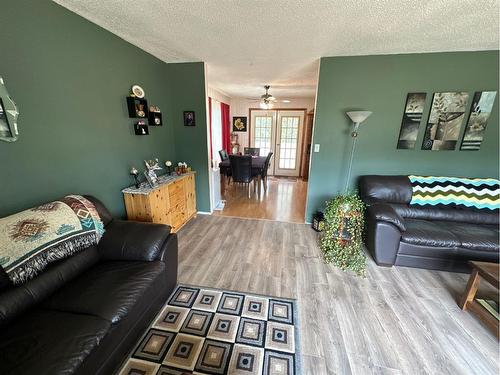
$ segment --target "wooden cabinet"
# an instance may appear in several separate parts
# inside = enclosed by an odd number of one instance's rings
[[[194,172],[185,175],[170,177],[160,177],[158,186],[154,188],[146,187],[135,188],[131,187],[123,190],[124,197],[127,214],[129,220],[134,220],[166,224],[172,226],[172,232],[176,232],[187,222],[196,215],[196,202],[195,177]]]

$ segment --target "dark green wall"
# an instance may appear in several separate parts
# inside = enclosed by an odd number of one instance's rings
[[[133,164],[141,171],[144,167],[143,160],[152,157],[177,161],[174,127],[180,126],[182,111],[174,93],[182,92],[182,106],[195,107],[201,122],[205,115],[205,108],[199,105],[206,98],[199,88],[204,85],[203,63],[189,64],[166,64],[125,41],[48,0],[38,1],[17,0],[2,2],[0,17],[2,28],[0,35],[1,56],[0,61],[0,73],[20,111],[19,123],[20,139],[14,143],[0,142],[0,158],[2,162],[0,192],[0,216],[70,193],[92,194],[104,201],[114,215],[121,216],[125,214],[121,189],[133,183],[127,172]],[[150,135],[141,137],[134,134],[132,120],[127,117],[125,98],[134,82],[145,88],[148,103],[158,105],[163,111],[165,126],[150,128]],[[181,151],[182,160],[193,162]],[[184,79],[191,83],[187,86],[179,85]],[[203,200],[200,209],[207,209]],[[195,166],[202,165],[194,158]]]
[[[207,138],[207,126],[205,80],[205,71],[203,63],[184,63],[182,64],[167,64],[169,80],[169,86],[172,97],[171,103],[172,123],[174,134],[177,160],[186,162],[197,172],[196,180],[197,207],[199,211],[210,212],[209,178],[208,171],[209,166]],[[195,111],[196,127],[184,127],[183,122],[183,112],[190,110]]]
[[[480,151],[458,151],[458,145],[456,151],[424,151],[420,150],[433,92],[446,91],[469,91],[468,112],[474,91],[499,90],[499,51],[468,52],[321,58],[313,142],[321,144],[319,153],[313,153],[308,192],[307,219],[310,220],[312,213],[323,205],[324,201],[343,189],[350,148],[350,121],[344,113],[348,110],[362,109],[374,112],[361,126],[352,171],[351,187],[355,187],[356,176],[367,174],[414,174],[477,177],[499,177],[499,139],[498,94]],[[408,92],[427,92],[427,100],[415,150],[397,150],[396,148],[406,97]],[[465,127],[464,121],[459,143]]]

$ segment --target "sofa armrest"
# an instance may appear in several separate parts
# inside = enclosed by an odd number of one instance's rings
[[[104,259],[117,260],[142,261],[150,261],[159,260],[165,250],[165,246],[170,236],[170,227],[166,225],[132,221],[119,220],[115,219],[106,226],[106,230],[98,246],[99,252]]]
[[[380,204],[375,204],[368,206],[367,210],[367,214],[373,219],[379,221],[383,221],[392,224],[397,227],[401,231],[406,231],[405,223],[404,220],[390,205],[386,204],[378,203]]]

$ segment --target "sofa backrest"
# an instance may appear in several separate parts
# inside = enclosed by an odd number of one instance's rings
[[[451,221],[478,224],[495,225],[499,224],[499,212],[488,209],[480,209],[461,207],[448,206],[444,207],[436,206],[419,206],[409,205],[412,198],[412,187],[408,176],[396,175],[366,175],[360,177],[358,181],[358,186],[360,197],[366,204],[370,205],[376,203],[386,203],[391,205],[399,215],[405,218],[428,220]]]
[[[396,176],[372,175],[367,175],[363,176],[360,176],[358,181],[359,195],[366,204],[383,203],[407,204],[411,201],[412,195],[412,187],[408,176],[394,175]]]
[[[89,268],[100,261],[101,257],[96,246],[91,246],[81,251],[70,257],[51,264],[42,272],[32,279],[20,285],[16,286],[11,285],[0,289],[0,325],[4,324],[16,316],[42,301],[72,279],[83,273]],[[89,199],[95,206],[105,227],[112,221],[112,216],[103,204],[97,198],[90,196],[84,196]],[[4,272],[0,277],[8,278],[7,274]]]
[[[113,218],[111,214],[101,201],[94,197],[90,195],[84,195],[84,197],[93,203],[97,211],[104,226],[105,227],[111,222]]]
[[[51,264],[41,273],[32,279],[18,286],[12,286],[0,291],[0,325],[4,324],[16,316],[24,312],[33,306],[38,304],[65,284],[101,260],[96,246],[92,246],[68,258]]]

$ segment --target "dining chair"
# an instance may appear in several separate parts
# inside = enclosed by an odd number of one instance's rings
[[[224,150],[219,150],[218,152],[222,162],[223,161],[224,161],[228,159],[228,153],[223,149]]]
[[[251,197],[250,183],[255,180],[252,174],[252,157],[249,155],[240,156],[236,155],[229,155],[232,177],[233,182],[242,183],[246,184],[248,188],[248,197]],[[255,182],[254,184],[254,190],[255,188]]]
[[[258,156],[260,155],[260,148],[250,147],[244,147],[244,153],[245,155]]]
[[[263,167],[260,173],[261,178],[264,185],[264,191],[268,192],[267,191],[267,175],[270,163],[271,158],[273,154],[272,150],[271,152],[269,152],[267,156]]]
[[[231,181],[231,175],[232,175],[230,167],[223,167],[225,168],[221,168],[221,174],[222,172],[225,176],[228,184],[229,185]],[[222,162],[226,160],[229,158],[227,151],[223,149],[218,151],[218,152]]]

